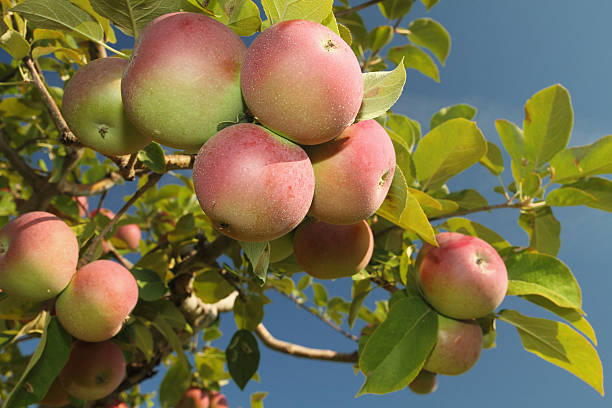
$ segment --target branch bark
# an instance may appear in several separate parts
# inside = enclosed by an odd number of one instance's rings
[[[334,13],[336,17],[339,17],[351,14],[351,13],[356,12],[376,4],[381,2],[384,0],[369,0],[359,5],[352,7],[348,9],[342,10],[339,11]]]

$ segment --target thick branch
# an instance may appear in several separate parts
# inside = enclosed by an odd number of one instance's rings
[[[358,361],[358,352],[356,351],[349,353],[343,353],[331,350],[318,349],[310,348],[295,344],[276,339],[266,328],[261,322],[256,328],[255,332],[264,345],[274,350],[297,357],[329,361],[355,363]]]
[[[370,0],[361,4],[348,9],[342,10],[339,11],[334,13],[336,17],[339,17],[351,14],[351,13],[356,12],[376,4],[381,2],[384,0]]]

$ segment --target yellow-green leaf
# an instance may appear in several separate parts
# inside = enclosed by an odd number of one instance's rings
[[[373,72],[363,74],[364,86],[364,94],[362,104],[359,112],[355,121],[362,121],[374,118],[382,115],[390,109],[401,96],[406,79],[406,73],[401,61],[393,71]]]
[[[321,23],[332,12],[333,0],[262,0],[262,4],[266,15],[272,24],[287,20],[298,19],[311,20]]]
[[[411,22],[408,28],[408,36],[411,42],[417,45],[427,48],[444,64],[450,51],[451,41],[450,36],[446,29],[438,22],[430,18],[418,18]]]
[[[551,170],[551,179],[556,182],[561,183],[571,182],[578,178],[601,174],[607,174],[612,173],[612,135],[608,135],[588,145],[570,148],[564,150],[555,155],[550,164]]]
[[[421,49],[413,45],[403,45],[405,46],[395,47],[390,49],[387,55],[388,59],[397,64],[403,59],[403,64],[407,69],[409,68],[417,70],[423,74],[433,79],[437,82],[439,82],[439,74],[437,66],[429,55]]]

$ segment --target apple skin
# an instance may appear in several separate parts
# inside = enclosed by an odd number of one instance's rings
[[[269,262],[272,263],[281,261],[285,259],[290,256],[293,252],[293,233],[289,233],[269,242],[270,248],[270,253]]]
[[[125,59],[109,57],[94,60],[78,70],[66,84],[63,97],[62,112],[70,128],[82,144],[106,155],[122,155],[134,153],[150,143],[151,139],[138,132],[130,122],[125,114],[122,102],[121,91],[121,78],[128,63]]]
[[[435,236],[440,247],[434,247],[425,243],[417,258],[418,278],[421,290],[427,301],[439,312],[447,316],[459,319],[469,319],[483,317],[492,312],[500,305],[506,295],[508,284],[507,270],[503,261],[494,248],[485,241],[475,237],[453,232],[444,232]]]
[[[79,253],[79,246],[76,236],[67,224],[56,216],[47,212],[37,211],[24,214],[8,222],[0,231],[0,288],[8,295],[37,302],[53,298],[61,292],[68,284],[76,271]]]
[[[136,305],[138,298],[138,287],[135,279],[129,271],[118,263],[106,260],[97,260],[86,265],[79,269],[66,289],[61,293],[56,302],[56,314],[63,327],[77,339],[92,342],[99,342],[109,339],[119,332],[124,321]]]
[[[87,196],[80,196],[76,197],[72,197],[77,204],[79,212],[79,216],[82,217],[88,217],[89,213],[89,209],[88,200]]]
[[[469,370],[475,365],[479,358],[482,350],[483,342],[483,337],[481,327],[474,321],[459,321],[438,315],[438,326],[437,341],[433,349],[425,362],[423,369],[435,373],[446,375],[459,375]]]
[[[47,407],[61,407],[65,406],[69,404],[69,395],[62,385],[60,381],[59,377],[57,377],[52,384],[43,399],[38,403]]]
[[[338,35],[319,23],[305,20],[290,20],[275,24],[261,33],[251,44],[246,54],[242,68],[241,81],[244,100],[251,112],[267,127],[299,144],[310,145],[326,142],[337,136],[354,121],[362,103],[363,93],[363,81],[359,62],[351,49]]]
[[[195,192],[202,208],[217,230],[230,237],[240,241],[257,242],[269,241],[280,237],[295,228],[304,218],[312,201],[315,181],[312,166],[307,155],[301,147],[283,138],[260,126],[245,123],[231,126],[220,131],[203,145],[195,160],[193,168],[193,179]]]
[[[366,267],[372,257],[374,242],[372,231],[365,220],[351,225],[335,225],[317,221],[305,222],[297,228],[293,241],[295,258],[304,271],[314,277],[321,279],[332,279],[351,276],[357,273]]]
[[[226,26],[205,15],[185,12],[167,14],[154,19],[141,31],[122,81],[122,93],[125,109],[130,120],[143,134],[164,145],[197,153],[201,145],[216,133],[218,122],[234,121],[243,108],[240,86],[240,70],[246,47],[238,35]]]
[[[120,400],[113,400],[107,404],[105,408],[128,408],[127,404],[124,402]]]
[[[116,232],[115,237],[116,237],[124,241],[130,249],[134,250],[139,248],[139,244],[141,239],[141,232],[140,227],[136,224],[127,224],[119,227]]]
[[[77,341],[72,344],[70,356],[59,376],[62,385],[67,392],[74,397],[86,400],[96,400],[104,397],[112,393],[124,379],[126,374],[126,361],[120,348],[113,341],[106,341],[93,343]]]
[[[430,372],[426,370],[421,370],[419,373],[409,385],[410,390],[417,394],[421,394],[423,395],[432,393],[438,388],[438,383],[437,374]]]
[[[376,212],[384,200],[391,185],[396,165],[396,157],[392,142],[384,128],[374,120],[367,120],[350,125],[338,138],[323,144],[307,147],[306,151],[311,160],[315,175],[315,191],[312,205],[309,211],[309,215],[327,223],[338,224],[351,224],[364,220]]]
[[[208,392],[202,389],[194,387],[191,387],[185,392],[176,408],[228,408],[226,397],[222,394],[216,391]]]

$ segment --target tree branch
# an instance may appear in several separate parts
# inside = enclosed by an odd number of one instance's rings
[[[24,179],[27,182],[35,189],[39,188],[42,184],[46,182],[45,178],[37,174],[10,145],[10,143],[3,129],[0,129],[0,149],[5,155],[8,160],[13,167]]]
[[[255,332],[264,345],[274,350],[297,357],[320,360],[340,362],[355,363],[358,361],[358,352],[344,353],[331,350],[318,349],[310,348],[295,344],[276,339],[266,328],[261,322],[256,328]]]
[[[356,12],[376,4],[381,2],[384,0],[370,0],[361,4],[348,9],[342,10],[339,11],[334,13],[336,17],[339,17],[351,14],[351,13]]]
[[[453,212],[453,213],[443,215],[429,218],[429,221],[436,221],[445,219],[457,216],[466,215],[479,212],[485,211],[489,211],[497,209],[509,208],[530,209],[541,207],[546,205],[545,201],[542,201],[534,203],[530,199],[522,201],[516,202],[507,202],[499,204],[486,206]]]

